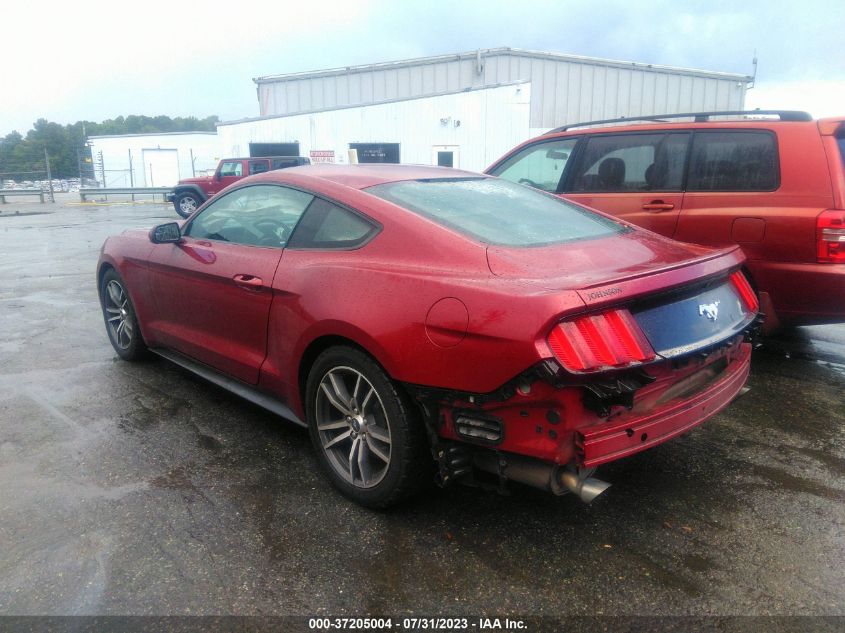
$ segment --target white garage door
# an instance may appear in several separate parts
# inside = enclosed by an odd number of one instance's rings
[[[169,187],[178,183],[179,179],[179,171],[178,154],[176,149],[143,149],[143,155],[145,182],[145,186],[150,187]]]

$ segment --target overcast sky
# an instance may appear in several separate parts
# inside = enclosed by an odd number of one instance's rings
[[[505,46],[711,70],[751,74],[755,48],[759,62],[756,87],[747,94],[748,107],[806,109],[816,116],[845,115],[845,46],[842,42],[845,5],[841,0],[765,1],[587,1],[348,0],[217,2],[78,0],[72,3],[12,2],[0,9],[0,79],[0,137],[15,128],[24,134],[38,117],[67,124],[83,118],[96,121],[131,114],[183,116],[217,114],[225,121],[259,114],[252,77]]]

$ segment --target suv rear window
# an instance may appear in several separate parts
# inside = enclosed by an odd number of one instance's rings
[[[837,136],[837,142],[840,155],[844,168],[845,166],[845,136]]]
[[[585,239],[593,239],[627,231],[627,227],[554,196],[504,180],[479,178],[459,178],[392,182],[370,187],[366,191],[482,242],[496,245],[522,247],[556,244]]]
[[[778,187],[779,180],[778,157],[775,138],[773,134],[763,131],[733,131],[701,132],[697,131],[694,137],[688,178],[687,191],[772,191]]]

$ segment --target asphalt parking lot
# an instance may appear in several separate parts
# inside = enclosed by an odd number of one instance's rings
[[[508,497],[461,487],[432,491],[394,511],[380,514],[355,506],[336,493],[319,474],[306,432],[159,359],[134,365],[117,360],[104,331],[93,273],[101,242],[110,234],[177,218],[171,207],[152,203],[82,204],[67,194],[56,204],[13,202],[0,209],[0,615],[168,614],[309,615],[325,614],[528,615],[845,615],[845,325],[798,328],[784,332],[755,351],[749,393],[704,426],[674,441],[601,469],[599,476],[615,485],[591,505],[521,487]]]

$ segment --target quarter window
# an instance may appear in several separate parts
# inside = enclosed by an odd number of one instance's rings
[[[693,142],[687,191],[771,191],[777,188],[779,179],[778,156],[774,136],[767,132],[743,131],[722,131],[718,132],[696,132]]]
[[[274,185],[255,185],[238,189],[211,202],[187,227],[185,234],[193,238],[223,241],[253,246],[284,247],[305,210],[314,199],[312,195],[296,190]]]
[[[514,182],[531,186],[549,192],[557,192],[566,166],[578,139],[571,138],[562,140],[539,143],[524,149],[495,168],[491,173],[496,176]]]
[[[681,191],[689,134],[629,134],[616,136],[608,135],[589,137],[573,180],[572,191],[579,192]]]
[[[378,229],[375,225],[357,214],[337,206],[325,200],[317,198],[309,208],[296,230],[290,241],[289,246],[293,248],[330,248],[335,249],[354,248],[366,242]]]

